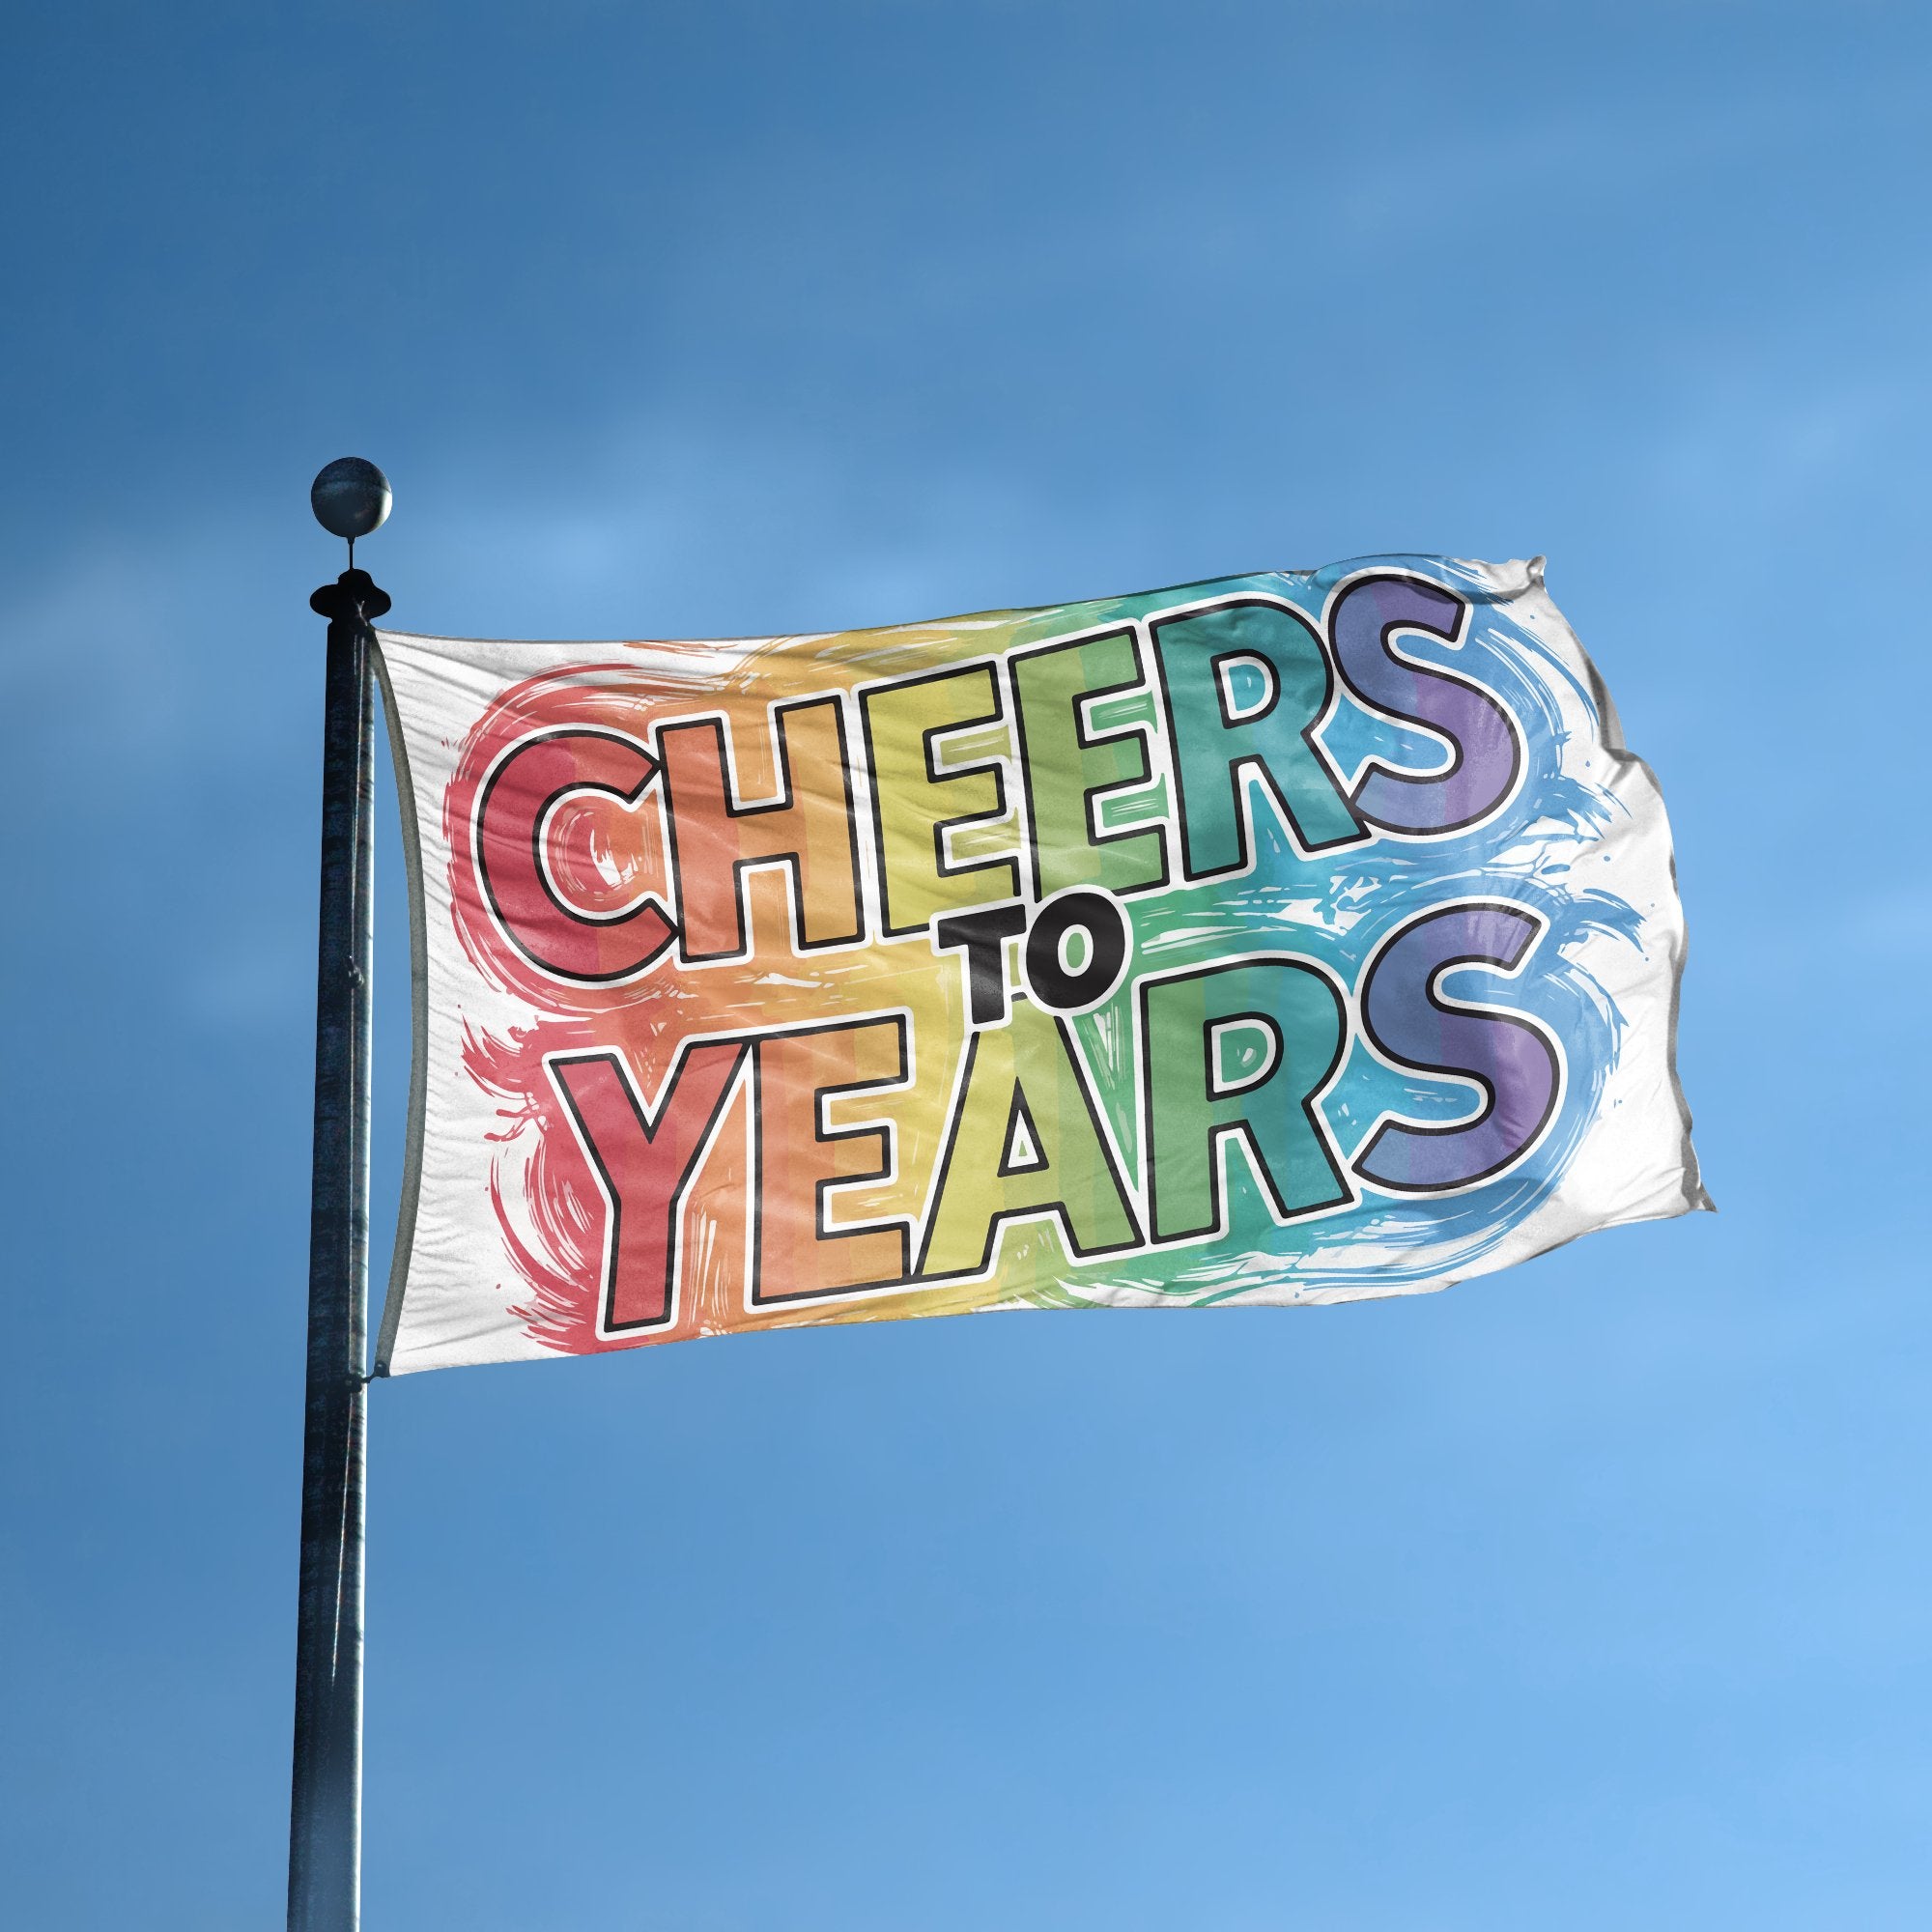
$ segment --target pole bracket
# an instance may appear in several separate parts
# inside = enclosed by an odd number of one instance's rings
[[[334,582],[317,587],[310,599],[310,609],[333,622],[368,623],[387,613],[391,607],[391,599],[364,570],[351,568],[342,573]]]

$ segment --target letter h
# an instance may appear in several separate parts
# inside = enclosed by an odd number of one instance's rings
[[[727,753],[724,720],[710,717],[662,725],[657,734],[667,798],[670,862],[679,911],[682,957],[689,962],[741,957],[753,948],[743,874],[757,867],[784,867],[791,895],[793,946],[799,952],[857,942],[864,935],[859,888],[858,850],[843,713],[839,698],[828,696],[779,706],[773,714],[779,793],[768,802],[743,806]]]

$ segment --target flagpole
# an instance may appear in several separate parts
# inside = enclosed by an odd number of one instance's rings
[[[313,594],[310,607],[327,619],[308,1321],[288,1914],[289,1932],[355,1932],[359,1919],[371,1004],[374,755],[371,620],[388,611],[390,599],[354,562],[354,539],[374,529],[388,513],[389,488],[375,466],[345,458],[319,474],[311,497],[319,522],[350,542],[351,568]]]

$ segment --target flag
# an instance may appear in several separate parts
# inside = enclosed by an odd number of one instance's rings
[[[531,643],[378,636],[411,869],[415,1044],[407,1172],[378,1362],[385,1372],[611,1350],[729,1331],[1002,1309],[1313,1304],[1430,1290],[1525,1259],[1591,1229],[1705,1207],[1673,1061],[1683,934],[1665,811],[1650,771],[1626,749],[1606,692],[1531,564],[1405,556],[898,627],[724,642]]]

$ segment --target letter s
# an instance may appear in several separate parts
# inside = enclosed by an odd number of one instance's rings
[[[1525,1017],[1448,999],[1436,990],[1442,978],[1457,968],[1479,967],[1504,975],[1519,971],[1547,928],[1545,920],[1520,907],[1493,902],[1462,902],[1425,912],[1394,934],[1376,954],[1362,982],[1361,1016],[1373,1046],[1397,1066],[1475,1085],[1484,1093],[1482,1108],[1469,1119],[1444,1126],[1418,1126],[1390,1117],[1379,1123],[1352,1163],[1353,1170],[1378,1188],[1401,1194],[1441,1193],[1489,1179],[1520,1159],[1540,1138],[1556,1111],[1564,1074],[1558,1050],[1545,1030]]]
[[[1475,682],[1399,655],[1390,645],[1394,633],[1406,628],[1454,643],[1462,634],[1469,606],[1449,591],[1418,579],[1386,574],[1361,578],[1348,586],[1332,609],[1328,621],[1332,649],[1345,682],[1357,698],[1388,718],[1421,725],[1450,743],[1450,763],[1438,772],[1412,773],[1371,760],[1350,796],[1356,813],[1378,828],[1413,836],[1443,835],[1483,819],[1510,795],[1522,764],[1521,731],[1498,697]]]

